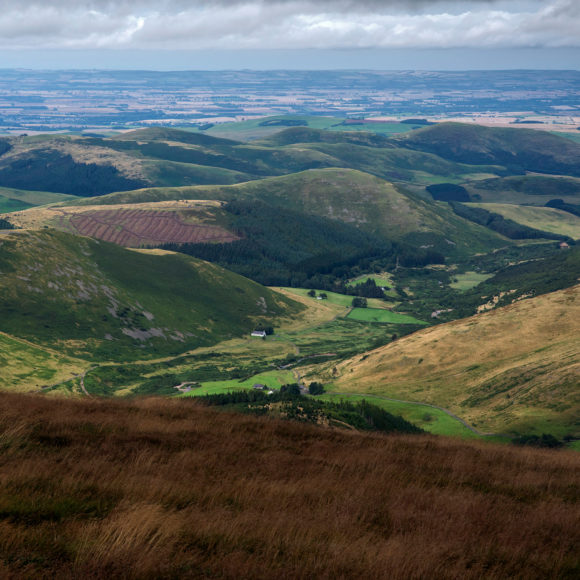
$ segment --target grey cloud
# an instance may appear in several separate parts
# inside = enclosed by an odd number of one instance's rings
[[[580,46],[580,4],[575,0],[327,0],[310,1],[304,0],[189,0],[56,0],[47,2],[0,0],[0,49],[17,48],[68,48],[241,49],[258,49],[432,47],[439,48],[469,46]]]

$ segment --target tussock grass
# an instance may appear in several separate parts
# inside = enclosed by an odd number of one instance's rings
[[[492,446],[427,436],[382,436],[318,428],[313,426],[214,411],[191,401],[145,399],[129,402],[105,400],[61,400],[0,393],[2,464],[0,475],[0,573],[3,577],[172,578],[176,577],[267,578],[422,578],[559,578],[575,576],[579,571],[578,486],[580,463],[577,453]]]

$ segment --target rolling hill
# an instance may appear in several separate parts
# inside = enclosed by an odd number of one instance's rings
[[[57,349],[66,354],[96,360],[127,360],[178,353],[249,333],[259,323],[298,313],[302,306],[253,282],[211,264],[182,255],[154,255],[134,252],[115,245],[50,230],[36,232],[19,232],[2,236],[0,248],[0,329],[7,334]]]
[[[365,232],[391,240],[403,238],[416,246],[425,245],[447,253],[451,251],[484,251],[509,243],[505,239],[482,227],[456,216],[446,204],[434,204],[400,190],[391,183],[356,170],[331,168],[295,173],[290,175],[258,180],[232,186],[165,188],[150,188],[128,192],[120,192],[101,197],[97,200],[81,200],[78,205],[143,203],[171,200],[215,200],[230,201],[235,199],[258,200],[278,208],[295,211],[339,221],[355,226]]]
[[[499,432],[529,432],[580,435],[578,416],[580,408],[578,387],[580,380],[580,285],[568,289],[521,301],[489,312],[422,330],[369,353],[341,363],[338,367],[338,377],[332,380],[339,390],[351,392],[368,392],[406,400],[427,402],[447,408],[482,429]]]
[[[561,198],[570,203],[580,203],[580,180],[576,178],[571,178],[529,174],[524,176],[511,176],[500,178],[495,178],[468,182],[466,186],[473,200],[489,203],[505,203],[535,205],[542,205],[554,198]]]
[[[432,153],[450,161],[475,165],[499,165],[507,167],[511,172],[520,173],[527,171],[550,174],[560,174],[580,177],[580,144],[547,132],[528,129],[494,128],[458,123],[439,123],[392,139],[400,146],[415,150]]]

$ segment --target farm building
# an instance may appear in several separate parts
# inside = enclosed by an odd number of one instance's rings
[[[266,331],[262,330],[254,330],[251,334],[252,337],[266,338]]]

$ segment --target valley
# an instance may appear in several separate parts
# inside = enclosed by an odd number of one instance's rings
[[[157,396],[185,399],[252,391],[256,383],[276,392],[289,384],[323,383],[325,394],[308,397],[312,402],[367,401],[432,433],[509,442],[513,437],[550,435],[572,446],[580,436],[578,388],[580,381],[578,296],[580,219],[579,143],[544,131],[521,128],[492,128],[458,123],[420,124],[403,133],[384,134],[380,125],[330,127],[324,119],[298,126],[292,116],[266,118],[268,131],[249,141],[225,139],[223,135],[158,127],[107,135],[5,137],[0,139],[0,298],[1,382],[3,389],[54,396],[131,398]],[[226,135],[259,128],[244,121]]]

